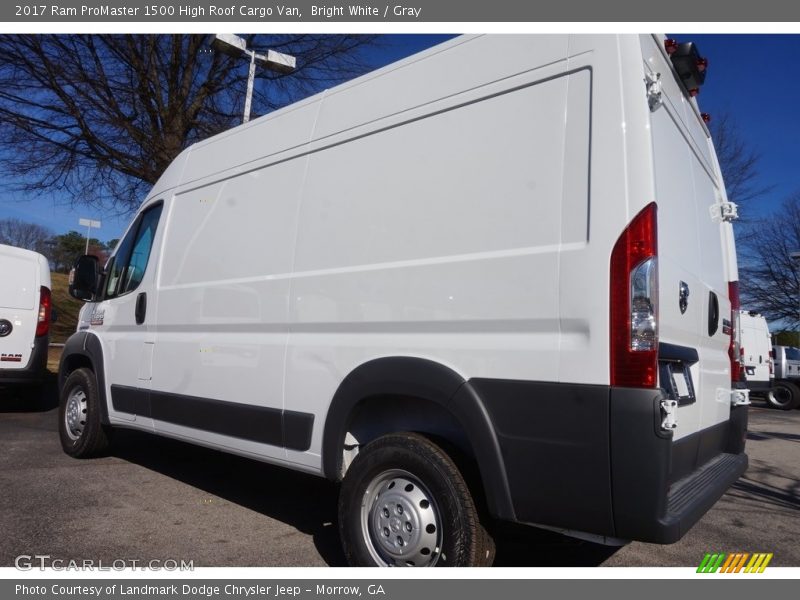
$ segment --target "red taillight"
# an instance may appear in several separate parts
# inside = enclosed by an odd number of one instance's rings
[[[728,289],[731,306],[731,337],[729,345],[729,354],[731,366],[731,382],[737,382],[741,380],[742,363],[741,358],[741,350],[739,346],[738,338],[740,329],[740,317],[739,313],[740,307],[740,303],[738,281],[728,283]]]
[[[654,388],[657,384],[658,314],[657,297],[658,293],[657,274],[657,206],[652,202],[634,218],[617,241],[611,255],[610,278],[610,381],[613,386]]]
[[[38,321],[36,331],[36,336],[38,337],[46,335],[49,331],[51,321],[52,307],[51,290],[43,286],[40,289],[40,299],[38,317]]]
[[[677,51],[678,47],[678,42],[674,39],[665,39],[664,42],[665,49],[667,53],[671,55]]]

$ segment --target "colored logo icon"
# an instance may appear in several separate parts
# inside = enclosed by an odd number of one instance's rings
[[[706,553],[697,569],[696,573],[763,573],[773,557],[773,553]]]

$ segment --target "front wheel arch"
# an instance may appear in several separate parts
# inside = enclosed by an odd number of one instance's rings
[[[58,415],[59,421],[59,436],[64,452],[75,458],[90,458],[104,455],[108,449],[110,438],[110,428],[102,423],[101,414],[101,400],[95,373],[89,369],[82,367],[71,372],[61,389]]]
[[[110,425],[105,385],[105,377],[103,353],[101,342],[97,336],[85,331],[81,331],[73,334],[69,337],[62,352],[59,368],[58,383],[59,394],[70,374],[80,368],[85,368],[93,372],[97,382],[100,401],[101,419],[102,424],[106,426]]]

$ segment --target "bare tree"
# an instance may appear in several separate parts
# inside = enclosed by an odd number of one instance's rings
[[[749,228],[745,243],[739,246],[740,279],[743,283],[742,290],[743,306],[761,311],[770,321],[779,321],[791,329],[800,329],[800,262],[792,258],[791,254],[800,251],[800,191],[783,202],[779,210],[770,217],[754,224]]]
[[[9,218],[0,220],[0,243],[47,254],[48,242],[54,233],[43,226],[13,218]]]
[[[8,35],[0,37],[0,153],[6,173],[15,177],[19,189],[29,192],[57,191],[76,203],[115,208],[121,212],[135,210],[145,193],[173,158],[188,145],[240,123],[248,63],[211,51],[209,35]],[[373,36],[305,35],[248,35],[249,46],[261,52],[269,48],[295,55],[298,68],[290,75],[258,69],[253,111],[261,114],[368,70],[361,47],[374,42]]]
[[[748,205],[763,196],[770,190],[771,186],[764,184],[760,177],[759,171],[760,153],[751,146],[747,142],[740,134],[734,119],[728,113],[723,113],[712,121],[710,125],[711,132],[729,200],[737,204],[743,221],[748,221]]]

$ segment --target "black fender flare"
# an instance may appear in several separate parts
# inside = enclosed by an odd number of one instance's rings
[[[322,466],[325,477],[333,481],[341,480],[342,462],[342,451],[350,417],[359,403],[372,397],[383,396],[406,396],[436,403],[453,415],[463,428],[476,456],[490,514],[496,518],[514,520],[514,513],[507,476],[499,442],[489,414],[475,389],[459,374],[440,363],[416,357],[384,357],[363,363],[346,376],[333,396],[325,421],[322,444]]]
[[[78,355],[88,360],[91,365],[97,381],[100,398],[101,416],[101,424],[110,425],[108,413],[104,373],[104,363],[102,347],[97,337],[85,331],[80,331],[71,335],[67,340],[63,349],[59,365],[58,384],[59,396],[67,378],[67,371],[64,365],[73,357]]]

